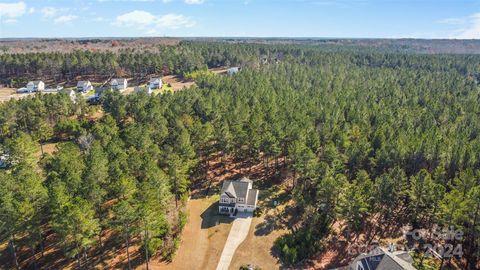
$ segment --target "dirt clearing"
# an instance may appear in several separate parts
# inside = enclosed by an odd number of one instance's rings
[[[8,101],[11,99],[19,99],[32,95],[34,95],[34,93],[20,93],[22,94],[16,93],[16,90],[12,88],[0,88],[0,102],[3,102]]]
[[[150,262],[150,268],[162,270],[173,269],[177,270],[188,269],[215,269],[228,236],[233,219],[218,214],[218,196],[207,197],[209,198],[193,199],[187,202],[187,207],[189,215],[188,220],[181,237],[181,243],[173,262],[169,263],[153,261]]]
[[[186,80],[180,77],[181,76],[171,75],[167,75],[169,76],[164,76],[162,79],[165,84],[170,84],[174,91],[176,91],[181,90],[185,88],[189,88],[195,84],[195,82],[190,80]]]

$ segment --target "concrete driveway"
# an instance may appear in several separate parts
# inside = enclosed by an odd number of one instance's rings
[[[239,212],[234,220],[226,242],[216,269],[219,270],[228,270],[229,266],[231,262],[236,249],[243,242],[247,236],[249,231],[252,220],[252,213],[241,213]]]

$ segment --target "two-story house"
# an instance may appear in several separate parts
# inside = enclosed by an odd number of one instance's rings
[[[413,260],[407,251],[396,251],[394,245],[390,245],[388,249],[387,248],[377,247],[370,252],[361,254],[356,258],[352,262],[348,267],[348,270],[413,270],[417,269],[413,265]]]
[[[243,212],[252,212],[256,209],[257,205],[259,191],[252,188],[252,180],[245,177],[239,180],[224,180],[220,195],[219,210],[220,214],[233,214],[237,210]]]
[[[87,92],[94,89],[90,81],[78,81],[77,86],[77,91],[80,92]]]
[[[162,88],[163,83],[161,78],[152,78],[151,80],[150,78],[149,84],[149,88],[152,89],[158,89]]]
[[[45,89],[45,85],[43,81],[30,81],[26,86],[28,92],[36,92],[43,91]]]
[[[121,78],[115,78],[110,81],[111,88],[114,90],[118,90],[121,91],[126,89],[127,87],[127,79]]]

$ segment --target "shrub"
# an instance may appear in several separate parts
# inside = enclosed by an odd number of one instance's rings
[[[181,211],[179,214],[178,228],[178,232],[181,232],[185,226],[188,220],[188,213],[184,211]]]
[[[244,265],[240,266],[239,270],[261,270],[261,268],[257,266],[254,266],[250,264],[246,265]]]
[[[253,213],[254,217],[260,217],[262,215],[263,211],[264,210],[260,207],[257,207],[254,211]]]

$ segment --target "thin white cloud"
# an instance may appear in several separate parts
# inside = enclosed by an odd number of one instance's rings
[[[464,18],[445,18],[447,19],[443,19],[439,21],[438,22],[438,23],[452,25],[458,25],[466,23],[467,20]]]
[[[75,15],[64,15],[59,17],[54,20],[54,23],[58,24],[59,23],[69,23],[76,19],[78,17]]]
[[[476,13],[468,18],[467,26],[465,28],[461,29],[458,30],[459,34],[457,38],[466,39],[480,39],[480,13]]]
[[[99,2],[153,2],[156,0],[96,0]],[[164,0],[163,0],[164,2],[166,1]]]
[[[355,5],[361,5],[366,4],[370,1],[368,0],[301,0],[299,1],[305,2],[309,2],[315,5],[324,6],[330,6],[343,7],[343,8],[347,7],[351,7]]]
[[[27,5],[23,2],[19,2],[17,3],[0,3],[0,16],[3,17],[10,18],[14,18],[19,17],[25,14],[27,10]]]
[[[53,17],[60,11],[57,8],[53,7],[45,7],[40,10],[41,14],[45,17]]]
[[[107,19],[103,17],[97,17],[93,19],[93,21],[98,22],[102,22],[107,21]]]
[[[63,7],[57,7],[47,6],[40,9],[40,12],[44,18],[51,18],[56,17],[62,14],[64,14],[73,10],[74,12],[76,9],[67,8]]]
[[[185,0],[183,1],[187,4],[194,5],[202,4],[206,1],[204,0]]]
[[[150,13],[145,11],[138,10],[134,10],[134,11],[118,16],[117,16],[114,24],[118,26],[145,26],[153,24],[156,19],[156,17]]]
[[[480,39],[480,12],[471,15],[466,17],[453,18],[449,18],[443,19],[437,22],[437,23],[449,25],[451,30],[446,32],[449,34],[445,35],[449,38],[460,39]]]
[[[9,24],[12,24],[17,22],[17,19],[9,18],[11,19],[7,19],[2,22]]]
[[[163,28],[168,28],[172,29],[185,28],[194,27],[195,23],[191,18],[183,16],[183,15],[176,14],[170,13],[172,14],[167,14],[160,17],[158,19],[156,23],[158,27]]]
[[[171,13],[160,16],[156,16],[147,11],[137,10],[133,11],[117,16],[115,20],[112,24],[116,26],[122,27],[122,26],[139,28],[137,29],[141,30],[145,30],[147,34],[155,34],[164,29],[172,29],[187,28],[195,26],[195,22],[192,18],[184,16],[185,15]]]

